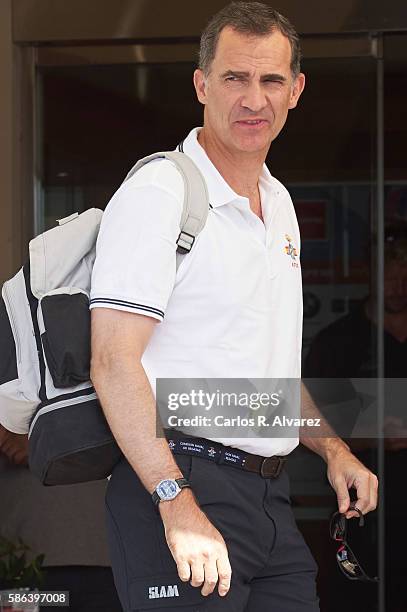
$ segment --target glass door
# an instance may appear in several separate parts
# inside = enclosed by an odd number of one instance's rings
[[[381,121],[381,44],[376,37],[305,37],[303,68],[308,82],[298,108],[290,112],[286,127],[271,148],[268,163],[271,173],[285,184],[293,197],[302,235],[302,261],[304,292],[304,333],[303,338],[304,376],[315,379],[375,378],[383,376],[381,324],[372,314],[382,295],[380,280],[383,260],[383,177],[382,173],[383,125]],[[197,49],[194,45],[121,46],[39,48],[37,71],[37,166],[39,170],[39,188],[36,203],[36,233],[53,226],[56,219],[93,206],[103,208],[134,162],[151,151],[175,148],[193,126],[202,124],[202,108],[195,98],[192,79]],[[345,609],[383,610],[383,590],[379,593],[375,587],[347,582],[335,565],[335,547],[328,537],[328,517],[335,508],[335,497],[328,482],[323,461],[300,446],[288,460],[294,510],[301,529],[319,564],[319,588],[322,612],[334,612]],[[339,418],[354,452],[382,478],[383,456],[376,438],[356,439],[358,421],[364,409],[357,394],[354,403],[345,397],[346,410],[330,413],[330,417]],[[369,514],[363,534],[351,525],[351,538],[368,573],[384,572],[382,514]],[[345,383],[340,392],[349,393]]]

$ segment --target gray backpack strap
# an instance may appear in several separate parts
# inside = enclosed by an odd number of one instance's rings
[[[209,198],[205,179],[197,166],[186,154],[176,151],[160,152],[148,156],[138,161],[126,176],[125,180],[127,180],[132,176],[143,166],[151,161],[161,158],[172,161],[182,176],[184,185],[184,194],[183,211],[180,224],[180,233],[177,240],[177,269],[183,255],[190,251],[194,243],[196,237],[205,225],[209,209]]]

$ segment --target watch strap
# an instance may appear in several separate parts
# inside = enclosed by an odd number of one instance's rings
[[[181,478],[175,479],[175,480],[180,488],[180,489],[187,488],[191,486],[187,479],[183,477]]]
[[[154,490],[152,494],[152,499],[155,505],[158,506],[158,505],[161,500],[156,490]]]

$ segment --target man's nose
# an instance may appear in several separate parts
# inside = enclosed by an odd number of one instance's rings
[[[253,82],[249,84],[244,96],[242,100],[242,106],[243,106],[249,109],[253,112],[258,112],[264,108],[267,104],[267,99],[264,91],[261,84]]]

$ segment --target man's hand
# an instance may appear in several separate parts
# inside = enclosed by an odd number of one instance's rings
[[[337,495],[338,505],[339,512],[346,514],[347,518],[357,517],[358,513],[354,511],[348,511],[350,503],[349,489],[352,487],[356,489],[357,494],[356,507],[364,514],[376,509],[377,505],[378,491],[378,478],[356,458],[346,447],[338,449],[337,447],[332,453],[327,452],[327,475],[330,483]]]
[[[203,585],[201,591],[202,595],[206,596],[213,592],[219,579],[218,591],[221,596],[226,595],[230,588],[231,574],[231,568],[224,539],[197,504],[190,490],[185,489],[174,500],[166,502],[160,502],[159,508],[165,529],[166,540],[172,555],[177,565],[178,574],[181,580],[186,581],[190,580],[191,585],[195,587]]]
[[[347,444],[338,437],[328,422],[320,413],[306,386],[302,382],[301,387],[301,413],[303,417],[310,418],[320,417],[322,437],[315,437],[305,428],[300,428],[300,440],[306,447],[320,455],[327,463],[327,475],[330,483],[337,495],[339,512],[346,514],[347,518],[359,516],[356,511],[349,510],[350,502],[349,489],[353,487],[357,492],[356,507],[364,514],[376,508],[378,495],[378,478],[352,454]]]
[[[17,465],[28,465],[28,436],[23,434],[16,434],[9,431],[0,424],[0,451],[6,455],[10,461]]]

